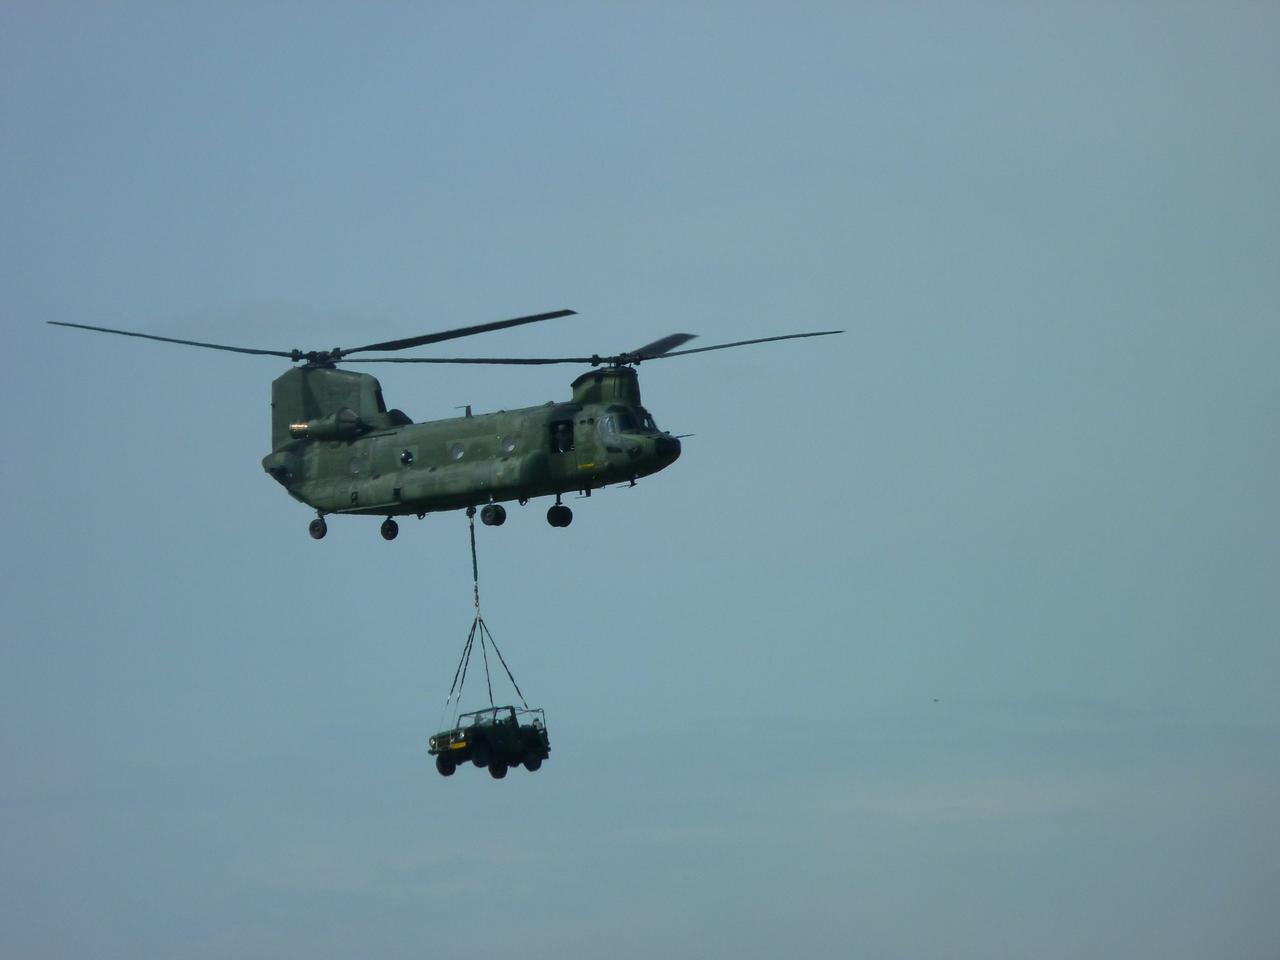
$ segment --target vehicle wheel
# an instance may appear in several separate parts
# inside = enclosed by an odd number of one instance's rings
[[[436,767],[440,775],[447,777],[453,775],[456,769],[456,763],[453,758],[443,754],[437,756],[435,761]]]
[[[500,526],[506,521],[506,513],[505,508],[498,504],[489,504],[481,509],[480,514],[481,521],[486,525],[493,526]]]
[[[398,524],[393,519],[389,518],[381,524],[380,531],[383,538],[388,541],[392,541],[397,537],[399,530]]]
[[[506,763],[500,760],[492,760],[489,765],[489,771],[491,776],[495,779],[501,779],[506,776],[508,768]]]
[[[316,518],[309,523],[309,533],[312,538],[318,540],[323,539],[327,533],[327,524],[323,518]]]
[[[536,772],[540,767],[542,763],[542,758],[535,753],[526,753],[523,759],[524,765],[529,772]]]
[[[486,745],[481,744],[472,748],[472,761],[475,766],[483,768],[489,765],[491,760],[491,755],[489,749]]]
[[[562,504],[556,504],[548,509],[547,517],[549,524],[554,527],[567,527],[572,521],[573,515],[569,507]]]

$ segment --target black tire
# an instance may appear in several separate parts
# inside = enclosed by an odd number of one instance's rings
[[[500,526],[506,521],[506,511],[501,505],[495,504],[488,504],[480,510],[480,518],[483,524],[490,526]]]
[[[536,772],[540,767],[542,763],[542,758],[536,754],[526,754],[523,761],[526,769],[530,772]]]
[[[479,744],[473,747],[471,756],[473,764],[477,767],[485,767],[489,765],[491,761],[491,754],[487,745],[483,744]]]
[[[554,527],[567,527],[572,522],[573,514],[569,507],[562,504],[556,504],[548,509],[547,517],[549,524]]]
[[[436,767],[440,775],[446,777],[452,776],[456,769],[456,763],[453,758],[443,754],[437,756],[435,762]]]
[[[495,779],[502,779],[507,775],[508,766],[504,761],[494,759],[489,764],[489,774]]]
[[[312,538],[316,540],[323,539],[327,533],[327,525],[323,518],[316,518],[309,523],[309,533]]]
[[[397,537],[399,530],[398,524],[392,519],[388,518],[382,524],[380,528],[380,532],[383,538],[388,541],[392,541]]]

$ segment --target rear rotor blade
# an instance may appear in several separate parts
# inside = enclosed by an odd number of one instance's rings
[[[587,357],[532,358],[446,358],[424,357],[400,358],[361,358],[342,361],[349,363],[410,363],[518,365],[583,364],[598,366],[602,364],[625,365],[651,360],[774,341],[832,335],[845,332],[840,330],[783,335],[740,341],[681,351],[671,351],[669,347],[687,342],[696,335],[673,334],[645,346],[634,352],[615,355],[594,355]]]
[[[55,325],[109,333],[126,336],[207,348],[253,355],[269,355],[290,358],[294,356],[291,352],[240,347],[181,339],[123,330],[67,322],[47,321],[50,325]]]
[[[562,310],[476,325],[412,337],[372,344],[340,351],[342,356],[365,351],[395,351],[510,327],[573,315],[576,311],[565,309]]]

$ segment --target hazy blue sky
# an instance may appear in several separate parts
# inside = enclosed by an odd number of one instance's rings
[[[0,956],[29,958],[531,957],[1246,958],[1280,956],[1280,529],[1276,368],[1280,359],[1280,13],[1274,4],[44,4],[12,2],[0,11],[0,283],[8,428],[0,553]],[[572,528],[550,529],[538,502],[480,534],[485,616],[529,697],[547,708],[554,753],[539,774],[436,776],[426,754],[472,614],[463,516],[433,515],[384,544],[375,520],[335,518],[323,543],[306,537],[307,513],[262,472],[277,361],[57,329],[55,319],[277,349],[345,346],[566,306],[581,316],[474,339],[467,353],[617,352],[678,330],[715,342],[842,326],[845,336],[673,359],[641,368],[645,401],[663,427],[695,435],[670,471],[578,503]],[[420,420],[566,398],[574,369],[385,368],[388,401]]]

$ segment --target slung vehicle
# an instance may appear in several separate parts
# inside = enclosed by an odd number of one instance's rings
[[[429,753],[434,756],[438,772],[444,776],[451,776],[458,766],[470,760],[476,767],[487,767],[492,777],[499,779],[504,778],[509,768],[522,765],[531,772],[537,771],[548,757],[550,750],[544,711],[539,708],[516,709],[512,704],[459,714],[457,726],[437,733],[429,739]]]
[[[560,310],[351,348],[304,352],[237,347],[74,323],[48,321],[56,325],[245,354],[279,356],[298,364],[272,383],[272,449],[261,465],[292,497],[317,511],[308,531],[315,540],[327,535],[327,514],[382,515],[381,535],[389,541],[398,535],[397,517],[480,506],[482,523],[496,527],[507,519],[503,502],[526,503],[534,497],[555,496],[546,518],[553,527],[568,527],[573,515],[561,496],[574,491],[585,494],[610,484],[629,483],[670,466],[681,454],[680,439],[660,429],[642,404],[636,367],[640,362],[766,342],[831,335],[843,331],[821,331],[759,338],[692,349],[678,349],[695,335],[673,334],[621,355],[544,358],[348,358],[353,353],[394,351],[574,314],[573,310]],[[572,382],[570,400],[514,410],[464,417],[416,423],[399,410],[386,407],[379,381],[371,375],[337,368],[336,363],[429,363],[513,365],[576,364],[592,367]]]

